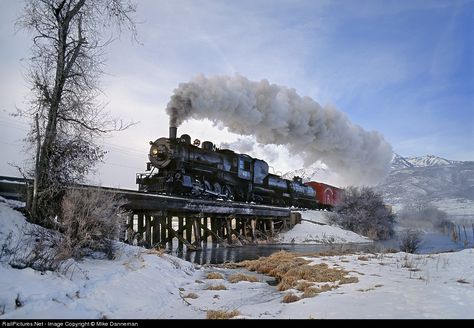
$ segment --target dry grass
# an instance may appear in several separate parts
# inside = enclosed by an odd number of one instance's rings
[[[222,285],[224,284],[221,284],[217,285],[210,285],[205,288],[205,290],[227,290],[226,286]]]
[[[242,281],[254,282],[258,282],[259,281],[257,277],[255,276],[239,273],[237,274],[231,275],[228,279],[228,281],[232,283],[236,283]]]
[[[292,293],[289,293],[285,294],[282,300],[283,303],[290,303],[295,302],[301,299],[300,298],[300,297]]]
[[[355,283],[359,282],[359,279],[356,277],[343,277],[339,282],[340,285],[344,284]]]
[[[339,268],[330,268],[326,263],[314,264],[310,265],[311,261],[301,258],[294,254],[283,251],[280,251],[268,257],[262,257],[257,260],[241,262],[239,265],[245,267],[249,270],[265,274],[276,278],[279,282],[277,289],[283,291],[294,288],[303,292],[303,297],[310,297],[322,292],[336,288],[342,284],[358,282],[358,278],[347,276],[350,273]],[[314,283],[331,283],[318,288],[313,287]],[[289,297],[293,294],[286,294],[285,297]]]
[[[319,287],[320,288],[314,287],[308,288],[305,290],[304,291],[302,295],[302,298],[310,298],[315,296],[320,293],[332,290],[333,289],[337,288],[337,286],[326,284]]]
[[[360,256],[359,255],[358,260],[363,261],[367,261],[370,259],[366,256]]]
[[[236,310],[229,311],[217,310],[209,310],[206,315],[206,319],[229,319],[234,317],[240,315],[240,312]]]
[[[198,298],[198,295],[194,293],[190,293],[188,294],[183,296],[183,298],[187,298],[196,299]]]
[[[211,272],[206,275],[206,279],[224,279],[224,278],[221,273],[215,272]]]
[[[309,288],[310,288],[315,285],[313,284],[315,283],[310,283],[306,281],[301,281],[303,282],[298,282],[297,286],[296,284],[296,289],[303,292]]]

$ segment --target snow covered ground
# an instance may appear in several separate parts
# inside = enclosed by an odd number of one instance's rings
[[[89,319],[108,318],[139,318],[143,319],[172,318],[205,318],[208,310],[236,310],[241,313],[235,318],[474,318],[474,251],[470,249],[459,252],[429,255],[411,255],[403,253],[387,254],[366,254],[307,258],[316,263],[326,263],[330,266],[345,269],[353,276],[358,278],[358,282],[343,285],[339,288],[322,293],[312,298],[305,298],[293,303],[282,303],[282,298],[288,291],[280,292],[266,282],[271,278],[252,272],[260,281],[230,283],[228,279],[236,270],[207,267],[198,267],[174,257],[119,243],[120,249],[116,258],[112,261],[90,258],[73,264],[63,273],[47,272],[43,273],[29,269],[14,269],[6,263],[0,263],[0,319],[27,318],[85,318]],[[0,246],[4,243],[10,231],[18,237],[28,225],[22,216],[0,199]],[[207,272],[221,272],[223,279],[206,279]],[[222,290],[213,290],[208,287],[219,285]]]
[[[289,244],[331,244],[354,243],[364,243],[371,242],[371,240],[363,236],[336,226],[329,226],[325,214],[328,212],[322,211],[309,210],[301,212],[303,221],[288,232],[283,233],[279,235],[278,242]]]

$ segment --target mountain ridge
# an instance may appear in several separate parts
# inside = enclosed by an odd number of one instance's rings
[[[381,192],[387,204],[391,205],[397,210],[408,204],[419,203],[430,203],[452,215],[474,217],[474,161],[458,161],[450,160],[434,155],[428,155],[416,157],[404,157],[394,153],[389,174],[381,183],[374,187],[377,191]],[[318,164],[313,164],[312,166],[288,172],[283,177],[290,179],[297,174],[305,181],[318,181],[323,182],[332,176],[330,170]]]

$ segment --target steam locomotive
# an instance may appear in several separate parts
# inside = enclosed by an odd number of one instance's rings
[[[269,172],[269,165],[264,160],[253,158],[245,154],[240,154],[228,149],[218,149],[211,141],[205,141],[201,144],[197,138],[192,144],[189,134],[184,134],[177,138],[177,127],[170,127],[169,139],[164,137],[150,142],[149,161],[147,165],[147,173],[137,173],[136,180],[140,191],[169,194],[189,197],[219,199],[241,201],[280,206],[290,206],[310,208],[319,208],[327,205],[318,200],[325,195],[316,195],[317,191],[316,185],[305,185],[300,177],[296,177],[291,180],[285,179]]]

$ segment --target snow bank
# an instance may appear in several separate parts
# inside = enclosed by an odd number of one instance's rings
[[[114,261],[87,258],[80,262],[71,262],[70,266],[61,273],[53,272],[42,273],[29,268],[20,270],[12,268],[6,263],[0,263],[0,309],[5,307],[2,319],[14,318],[140,318],[170,317],[172,314],[168,312],[172,304],[182,302],[179,292],[179,286],[193,281],[194,269],[192,264],[171,256],[128,245],[117,243],[118,250]],[[17,240],[25,230],[32,226],[19,212],[13,210],[5,200],[0,199],[0,246],[11,233]],[[17,306],[15,300],[19,300],[22,306]]]
[[[0,230],[0,245],[4,244],[9,235],[12,237],[9,237],[16,240],[21,237],[21,232],[26,230],[25,229],[28,224],[25,219],[23,215],[19,212],[12,209],[12,207],[16,207],[21,205],[21,203],[17,201],[7,200],[0,196],[0,223],[1,221]]]
[[[295,290],[280,292],[265,282],[269,278],[249,271],[244,273],[258,276],[260,282],[247,282],[229,283],[229,276],[235,274],[235,270],[207,267],[195,271],[192,264],[170,256],[119,243],[119,249],[115,260],[86,259],[80,262],[74,262],[64,273],[50,272],[43,273],[30,269],[19,270],[0,262],[0,309],[5,312],[0,319],[57,318],[71,319],[126,318],[154,319],[163,318],[205,318],[207,310],[237,310],[241,313],[238,318],[452,318],[474,318],[474,250],[470,249],[455,253],[416,255],[402,253],[390,254],[364,254],[307,258],[314,263],[326,263],[331,267],[341,268],[358,278],[358,282],[345,284],[336,289],[322,293],[312,298],[304,298],[294,303],[282,303],[283,296],[288,292],[301,293]],[[11,209],[5,201],[0,199],[0,244],[10,232],[18,236],[29,225],[19,213]],[[303,227],[320,229],[333,228],[304,221],[295,231]],[[205,279],[208,271],[219,271],[225,279]],[[219,290],[209,290],[211,285],[222,285],[227,289]],[[193,293],[193,298],[185,296]]]
[[[281,243],[310,244],[326,244],[357,243],[363,243],[372,242],[368,238],[336,226],[331,226],[327,225],[328,222],[324,211],[306,211],[301,212],[303,221],[292,229],[290,231],[280,234],[277,241]]]
[[[414,318],[474,318],[474,256],[474,250],[469,249],[458,252],[427,255],[415,255],[403,253],[367,255],[351,255],[312,259],[315,264],[323,262],[354,273],[359,279],[358,283],[347,284],[327,293],[322,293],[312,299],[306,299],[290,304],[282,309],[279,317],[304,318],[393,318],[401,319]]]

